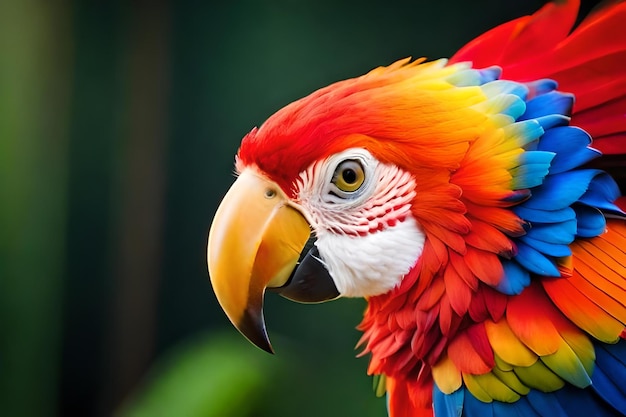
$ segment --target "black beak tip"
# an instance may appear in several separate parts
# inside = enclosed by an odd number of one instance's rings
[[[259,348],[271,354],[274,354],[265,325],[262,310],[258,312],[248,309],[247,309],[241,319],[236,325],[237,329],[253,344]]]

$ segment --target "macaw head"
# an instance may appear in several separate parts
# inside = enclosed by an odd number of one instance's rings
[[[447,65],[445,60],[429,62],[406,60],[375,69],[363,76],[335,83],[286,106],[244,137],[236,158],[237,178],[215,214],[208,240],[208,268],[215,294],[230,320],[249,340],[266,351],[271,351],[262,312],[264,294],[267,288],[299,302],[319,302],[342,297],[371,297],[398,290],[407,276],[424,281],[445,261],[447,247],[463,254],[472,219],[468,215],[468,207],[484,207],[498,222],[480,224],[482,244],[493,254],[511,253],[512,245],[503,233],[523,233],[523,222],[503,207],[526,196],[516,191],[514,170],[523,145],[518,131],[506,128],[524,111],[525,86],[496,80],[499,69],[474,70],[466,63]],[[501,275],[501,265],[492,272]],[[313,236],[315,245],[306,245]]]

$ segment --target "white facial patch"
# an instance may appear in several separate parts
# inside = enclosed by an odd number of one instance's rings
[[[321,257],[342,296],[355,297],[371,296],[384,293],[394,288],[415,264],[423,249],[425,236],[411,212],[411,204],[415,194],[415,183],[411,174],[393,165],[383,164],[372,156],[367,150],[356,148],[347,150],[314,164],[301,174],[295,186],[298,190],[298,203],[305,213],[317,237],[316,243]],[[364,181],[358,189],[349,192],[340,190],[333,181],[337,174],[337,169],[346,161],[355,161],[359,163],[364,174]]]
[[[354,236],[330,233],[324,233],[318,237],[316,244],[322,258],[341,295],[348,297],[361,297],[379,295],[387,292],[399,284],[404,276],[414,265],[421,254],[424,244],[425,236],[412,216],[408,216],[405,220],[383,230],[361,236]]]

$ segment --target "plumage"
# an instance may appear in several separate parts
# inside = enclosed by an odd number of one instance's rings
[[[403,60],[373,70],[363,76],[329,85],[281,109],[244,138],[236,158],[239,173],[257,175],[270,192],[265,199],[280,197],[275,210],[289,206],[306,220],[317,239],[315,257],[321,266],[306,279],[328,274],[333,290],[318,301],[342,296],[363,296],[369,302],[359,329],[364,333],[358,345],[370,359],[367,373],[377,376],[376,392],[387,391],[389,416],[537,416],[626,415],[626,222],[625,201],[613,176],[621,178],[626,167],[626,39],[626,2],[607,2],[575,26],[580,2],[570,0],[548,3],[536,13],[504,24],[472,40],[448,61]],[[250,307],[231,303],[235,283],[215,292],[234,324],[266,351],[269,347],[258,299],[249,302],[256,310],[250,319]],[[250,277],[239,286],[284,288],[292,285],[305,260],[287,277],[284,269],[298,262],[290,251],[287,263],[275,267],[281,280],[256,277],[254,269],[265,260],[252,253]],[[243,279],[225,274],[220,264],[210,278],[217,283]],[[209,268],[217,263],[215,246],[209,242]],[[227,236],[222,229],[210,235]],[[239,239],[249,242],[249,231]],[[306,280],[305,292],[313,285]]]

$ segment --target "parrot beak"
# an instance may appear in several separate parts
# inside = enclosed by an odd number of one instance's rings
[[[245,170],[238,178],[225,196],[216,213],[209,233],[207,256],[210,279],[219,303],[234,326],[255,345],[268,352],[273,353],[266,329],[263,314],[264,291],[269,288],[290,299],[302,302],[319,302],[336,298],[339,294],[315,247],[309,251],[299,264],[301,254],[310,236],[309,224],[299,209],[284,193],[278,185],[251,170]]]

